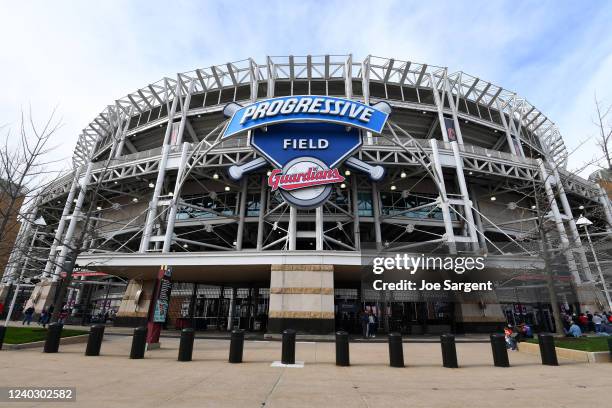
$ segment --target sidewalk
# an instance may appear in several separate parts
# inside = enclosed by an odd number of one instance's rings
[[[541,366],[539,356],[510,352],[510,368],[493,367],[490,345],[480,343],[459,343],[457,347],[460,369],[448,369],[441,366],[440,345],[420,343],[403,345],[406,368],[392,368],[388,366],[388,348],[386,344],[353,343],[350,347],[351,367],[335,367],[335,344],[324,342],[296,342],[296,360],[306,362],[303,368],[271,368],[272,362],[281,358],[281,343],[274,341],[245,341],[244,364],[227,363],[229,342],[225,340],[196,339],[192,362],[177,362],[178,338],[163,338],[160,349],[148,351],[144,360],[129,360],[131,340],[128,336],[105,336],[100,357],[84,357],[85,344],[61,346],[58,354],[44,354],[38,349],[9,351],[0,351],[0,383],[4,386],[77,387],[77,402],[49,404],[45,402],[3,403],[7,407],[42,407],[56,406],[97,408],[206,407],[272,408],[333,407],[409,407],[413,408],[462,407],[476,408],[512,406],[539,407],[580,407],[607,406],[611,389],[612,364],[591,365],[561,361],[561,367]]]

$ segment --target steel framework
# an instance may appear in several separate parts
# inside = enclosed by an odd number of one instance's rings
[[[73,156],[74,171],[60,178],[44,191],[35,211],[47,212],[53,220],[45,237],[34,239],[42,254],[30,267],[44,276],[57,279],[68,246],[78,228],[79,216],[91,187],[100,183],[98,233],[87,242],[87,253],[112,257],[116,254],[133,254],[251,250],[258,251],[297,250],[305,240],[317,251],[359,251],[364,236],[381,246],[393,244],[413,235],[400,247],[406,250],[424,244],[456,251],[534,256],[525,240],[533,233],[534,221],[529,194],[533,179],[547,194],[550,215],[566,255],[567,268],[577,283],[593,280],[571,210],[579,205],[590,208],[601,228],[611,232],[612,208],[602,188],[566,171],[568,153],[556,125],[525,99],[488,81],[461,72],[449,73],[448,68],[372,56],[356,62],[351,55],[318,56],[268,57],[264,65],[249,59],[186,72],[152,83],[108,105],[80,134]],[[247,134],[223,142],[220,137],[225,122],[220,113],[227,102],[247,103],[263,98],[294,94],[337,95],[372,103],[385,100],[395,109],[391,120],[381,135],[364,134],[364,146],[354,155],[369,164],[385,166],[389,175],[380,183],[373,183],[361,175],[347,172],[347,183],[337,188],[329,202],[314,211],[297,211],[264,187],[265,171],[251,174],[238,183],[225,177],[227,167],[242,164],[259,157],[249,146]],[[488,197],[527,190],[519,217],[505,223],[479,207]],[[418,204],[398,209],[383,203],[383,195],[397,201],[415,199]],[[13,259],[2,279],[14,280],[23,261]],[[456,141],[448,136],[444,120],[452,120],[456,133]],[[18,242],[30,243],[31,229],[23,228]],[[501,204],[504,208],[518,205],[510,199]],[[422,130],[414,128],[416,122],[426,123]]]

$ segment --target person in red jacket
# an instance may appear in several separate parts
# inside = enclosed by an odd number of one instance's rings
[[[578,323],[583,333],[588,329],[588,317],[583,313],[581,313],[578,318]]]

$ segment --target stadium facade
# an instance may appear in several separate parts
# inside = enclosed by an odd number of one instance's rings
[[[224,329],[237,326],[274,333],[290,327],[304,332],[329,333],[340,327],[358,331],[360,310],[367,308],[379,316],[381,327],[410,333],[491,330],[517,311],[545,327],[552,307],[599,310],[606,307],[574,220],[585,212],[600,231],[611,232],[612,212],[610,201],[599,186],[566,171],[568,153],[556,125],[522,96],[478,77],[427,64],[371,56],[359,61],[350,55],[268,57],[264,63],[250,59],[182,73],[145,86],[112,103],[83,130],[73,154],[73,171],[49,185],[30,212],[31,219],[42,216],[48,225],[41,229],[25,222],[18,240],[24,250],[16,251],[2,278],[5,288],[21,276],[40,276],[28,300],[39,312],[49,305],[76,244],[80,246],[75,277],[68,302],[84,309],[87,283],[104,282],[115,287],[127,282],[113,303],[116,325],[137,325],[146,322],[160,265],[171,265],[173,282],[167,325]],[[393,246],[406,252],[486,255],[485,275],[495,276],[497,290],[487,293],[380,293],[363,286],[361,277],[362,251],[366,245],[382,248]],[[538,213],[542,212],[554,265],[560,305],[547,305]],[[317,149],[337,154],[309,161],[286,152],[301,149],[311,152]],[[342,145],[327,146],[316,133],[335,135],[343,128]],[[275,114],[297,115],[308,116],[276,122]],[[277,137],[290,140],[280,148],[267,146]],[[303,174],[274,182],[274,174]],[[296,181],[311,183],[297,192],[291,190]],[[311,169],[320,170],[321,185],[315,183]],[[232,123],[239,111],[244,120]],[[332,113],[346,117],[321,118]]]

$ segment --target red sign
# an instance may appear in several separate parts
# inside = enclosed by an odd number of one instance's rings
[[[297,172],[289,174],[282,174],[282,169],[273,169],[268,179],[268,185],[272,188],[272,192],[278,189],[289,191],[316,186],[317,186],[342,182],[346,179],[340,174],[338,168],[328,169],[319,169],[312,167],[304,172]]]

